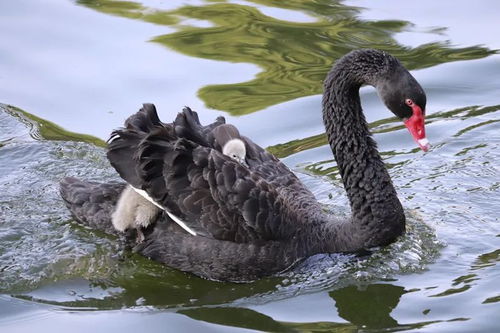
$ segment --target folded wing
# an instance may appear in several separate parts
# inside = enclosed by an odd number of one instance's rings
[[[215,149],[203,146],[176,135],[172,125],[156,126],[149,134],[133,129],[121,129],[114,132],[114,138],[109,145],[108,157],[115,168],[128,183],[137,188],[146,191],[150,197],[180,219],[197,233],[218,239],[236,242],[246,242],[260,240],[280,239],[282,220],[287,215],[281,211],[283,204],[277,191],[264,179]],[[128,170],[132,165],[133,171]]]

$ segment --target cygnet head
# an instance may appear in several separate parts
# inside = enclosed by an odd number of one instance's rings
[[[246,154],[246,150],[245,143],[240,139],[235,139],[237,138],[229,140],[223,147],[222,152],[222,153],[227,156],[235,160],[241,164],[246,165],[246,160],[245,162]]]

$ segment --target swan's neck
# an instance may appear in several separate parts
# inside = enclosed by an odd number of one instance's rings
[[[379,64],[366,65],[361,68],[354,68],[352,63],[345,66],[339,64],[333,68],[325,82],[325,90],[323,100],[323,116],[329,143],[335,157],[342,180],[350,202],[352,213],[352,223],[346,223],[341,227],[346,230],[335,230],[336,233],[353,233],[356,237],[356,241],[350,239],[347,243],[354,251],[356,247],[363,248],[388,244],[404,231],[405,219],[402,207],[398,199],[389,175],[377,150],[376,144],[369,131],[360,103],[359,88],[363,83],[377,85],[377,76],[373,74],[380,70]]]

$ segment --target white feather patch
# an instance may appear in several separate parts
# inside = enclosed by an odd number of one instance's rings
[[[119,134],[115,134],[113,135],[108,139],[108,143],[111,143],[115,140],[121,137],[120,136]]]
[[[158,203],[148,195],[146,191],[138,189],[132,186],[130,187],[135,190],[137,193],[156,206],[161,209],[165,211],[170,218],[186,231],[192,235],[194,236],[198,235],[190,228],[181,220],[173,214],[170,212],[164,207]]]
[[[427,138],[425,138],[421,139],[417,140],[417,141],[420,145],[425,146],[429,144],[429,142]]]

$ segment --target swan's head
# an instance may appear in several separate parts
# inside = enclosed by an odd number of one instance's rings
[[[385,104],[394,114],[402,120],[416,142],[423,151],[427,151],[430,146],[425,134],[425,118],[426,96],[424,91],[420,85],[410,73],[401,65],[397,62],[394,68],[388,71],[388,74],[376,85],[378,93]]]
[[[245,143],[240,139],[235,138],[230,140],[223,146],[222,153],[227,156],[246,166],[247,165],[245,160],[246,156],[246,150]]]

